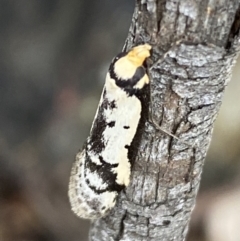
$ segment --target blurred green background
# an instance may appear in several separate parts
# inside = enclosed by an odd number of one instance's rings
[[[121,50],[128,32],[135,1],[124,0],[120,1],[106,0],[97,1],[89,0],[20,0],[0,0],[0,241],[87,241],[89,223],[74,216],[68,203],[67,190],[69,175],[74,156],[88,135],[92,120],[99,100],[107,69],[112,57]],[[214,136],[205,166],[200,191],[192,219],[188,241],[240,241],[240,235],[240,162],[240,105],[239,101],[240,85],[240,66],[237,64],[231,81],[225,95],[222,108],[215,126]]]

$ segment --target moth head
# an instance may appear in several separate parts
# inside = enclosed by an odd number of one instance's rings
[[[134,93],[133,89],[142,89],[145,85],[149,83],[149,79],[143,66],[144,61],[150,56],[150,51],[152,47],[148,44],[143,44],[132,48],[127,52],[122,53],[117,56],[113,61],[109,69],[110,78],[109,81],[128,92]]]
[[[142,44],[144,45],[139,45],[135,47],[134,47],[128,52],[126,56],[129,60],[130,61],[137,67],[142,66],[146,58],[150,57],[150,51],[152,47],[148,44]]]

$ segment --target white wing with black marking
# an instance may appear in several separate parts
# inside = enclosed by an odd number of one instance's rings
[[[129,153],[133,139],[136,134],[142,111],[142,104],[139,97],[143,89],[149,82],[149,78],[143,66],[145,59],[150,56],[151,45],[145,44],[132,48],[129,52],[122,53],[115,57],[110,66],[106,78],[105,84],[97,112],[88,138],[82,152],[78,153],[72,169],[69,186],[69,197],[72,209],[79,217],[90,219],[95,219],[103,217],[110,209],[114,207],[118,193],[129,184],[131,171],[131,160],[129,158]]]

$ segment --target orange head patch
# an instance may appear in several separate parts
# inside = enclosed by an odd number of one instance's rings
[[[134,47],[128,52],[127,57],[133,64],[137,66],[141,66],[147,57],[148,58],[150,55],[150,51],[152,47],[148,44],[142,44],[144,45],[139,45],[135,47]]]

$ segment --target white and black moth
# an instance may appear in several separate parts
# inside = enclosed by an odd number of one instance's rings
[[[145,86],[149,85],[149,78],[143,65],[145,61],[150,55],[151,46],[147,44],[137,46],[126,52],[122,52],[113,59],[108,71],[105,84],[97,112],[88,138],[81,152],[77,154],[71,173],[68,193],[73,212],[82,218],[91,219],[97,219],[103,217],[115,205],[117,196],[122,189],[129,185],[131,170],[131,161],[130,159],[131,145],[136,134],[141,116],[144,103],[141,99],[142,92]]]

